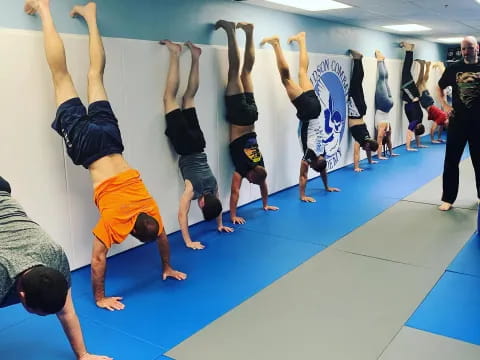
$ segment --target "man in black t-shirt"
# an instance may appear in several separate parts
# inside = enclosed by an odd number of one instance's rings
[[[264,210],[278,210],[278,207],[268,205],[268,190],[266,180],[267,173],[264,166],[262,154],[259,149],[254,130],[254,123],[259,118],[253,92],[253,83],[251,77],[251,72],[254,64],[255,50],[253,43],[253,24],[241,22],[237,24],[220,19],[215,25],[216,29],[223,28],[227,34],[228,44],[228,58],[229,64],[228,77],[225,100],[226,106],[226,117],[230,125],[230,153],[235,169],[232,179],[230,202],[230,214],[232,223],[245,224],[245,219],[236,215],[240,186],[244,177],[250,182],[260,186],[262,201]],[[240,74],[240,57],[235,34],[236,28],[241,28],[246,33],[246,41],[243,67]]]
[[[446,69],[438,83],[438,94],[444,109],[450,116],[444,165],[442,203],[438,209],[445,211],[450,210],[457,196],[459,184],[459,163],[465,146],[468,141],[471,159],[475,171],[477,195],[480,200],[480,121],[479,117],[480,109],[480,65],[478,56],[479,48],[476,38],[468,36],[461,41],[461,48],[463,59],[453,64]],[[447,102],[443,90],[448,86],[452,86],[453,102],[451,107]]]

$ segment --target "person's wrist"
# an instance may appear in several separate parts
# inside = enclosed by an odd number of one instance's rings
[[[81,353],[81,354],[77,356],[77,359],[80,360],[84,359],[88,354],[89,356],[89,354],[85,349],[85,351]]]

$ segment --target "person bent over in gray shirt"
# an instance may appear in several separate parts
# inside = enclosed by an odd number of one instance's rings
[[[42,316],[55,314],[60,321],[74,353],[78,360],[112,359],[108,357],[89,354],[85,346],[79,320],[75,312],[70,290],[71,282],[69,264],[66,256],[61,246],[54,242],[42,228],[28,217],[23,209],[17,201],[11,197],[11,188],[9,183],[0,176],[0,308],[21,303],[28,312]],[[49,358],[44,355],[39,358]]]

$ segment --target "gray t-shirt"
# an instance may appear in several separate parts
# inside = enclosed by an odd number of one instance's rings
[[[208,193],[215,195],[217,191],[217,182],[208,164],[206,153],[202,152],[203,153],[195,153],[181,156],[179,160],[179,166],[184,180],[189,180],[192,184],[194,191],[194,195],[193,199],[197,199],[201,196]]]
[[[62,273],[65,277],[69,285],[71,284],[69,262],[61,246],[52,241],[47,233],[41,229],[41,227],[30,219],[17,201],[10,197],[9,193],[0,190],[0,308],[18,303],[19,300],[16,289],[16,279],[19,274],[33,267],[41,265],[55,269]]]

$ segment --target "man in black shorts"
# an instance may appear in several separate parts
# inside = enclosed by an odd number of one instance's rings
[[[188,229],[188,214],[192,200],[196,199],[206,221],[216,218],[218,231],[232,232],[233,228],[222,226],[222,206],[218,196],[218,189],[217,182],[207,162],[207,156],[204,150],[206,145],[203,133],[200,127],[195,108],[194,98],[199,86],[199,60],[201,53],[201,49],[190,42],[184,44],[190,49],[192,62],[187,88],[183,97],[181,109],[177,102],[176,97],[179,85],[179,60],[181,52],[181,45],[167,40],[159,42],[167,47],[170,54],[170,60],[164,97],[164,109],[166,116],[167,128],[165,133],[169,138],[176,152],[180,155],[179,164],[185,186],[184,192],[180,200],[178,216],[181,231],[186,246],[194,250],[204,249],[202,242],[192,241]]]
[[[364,170],[359,166],[360,154],[360,147],[366,152],[369,164],[374,164],[378,162],[373,160],[372,159],[372,152],[377,151],[379,145],[378,145],[377,141],[371,138],[363,118],[366,113],[367,107],[365,102],[362,81],[363,83],[364,73],[362,61],[363,55],[357,51],[353,50],[348,50],[353,59],[353,68],[351,76],[348,99],[348,124],[352,135],[355,140],[354,149],[354,172],[360,172]]]
[[[425,128],[422,123],[423,117],[423,112],[420,105],[420,93],[413,79],[411,72],[411,67],[413,63],[413,56],[414,44],[411,43],[401,42],[399,46],[405,48],[405,58],[402,69],[402,77],[401,82],[402,98],[405,103],[404,108],[409,124],[407,131],[406,142],[406,151],[418,151],[418,148],[425,148],[426,146],[421,144],[420,136],[425,132]],[[411,147],[411,141],[415,138],[417,146],[417,149]]]
[[[9,183],[0,176],[0,308],[21,303],[28,312],[42,316],[55,314],[61,323],[77,360],[113,360],[108,357],[89,354],[85,346],[79,320],[75,312],[70,288],[71,284],[70,270],[68,260],[61,246],[54,242],[42,228],[28,217],[23,209],[17,201],[11,197],[11,188]],[[50,358],[49,354],[39,354],[38,358]]]
[[[281,78],[282,83],[286,90],[289,98],[297,110],[297,118],[300,120],[298,129],[298,133],[303,152],[303,156],[301,161],[299,181],[300,200],[307,202],[315,202],[314,198],[305,195],[305,191],[308,178],[308,169],[311,168],[320,173],[325,189],[329,192],[334,192],[341,191],[337,188],[329,187],[326,168],[327,164],[324,154],[323,137],[324,132],[319,117],[321,113],[321,105],[310,81],[307,75],[309,62],[306,44],[306,36],[305,32],[301,32],[296,35],[289,38],[287,43],[297,42],[299,46],[299,85],[290,76],[289,67],[282,50],[278,36],[264,38],[261,42],[262,46],[267,43],[273,47],[277,61],[277,65]]]
[[[225,100],[226,106],[226,117],[230,125],[230,153],[235,169],[232,177],[230,203],[230,216],[233,223],[244,224],[246,219],[237,216],[237,207],[242,180],[245,178],[251,183],[259,185],[264,210],[278,210],[278,207],[268,205],[268,190],[266,180],[267,174],[262,155],[259,149],[254,128],[254,123],[259,118],[254,98],[251,74],[255,58],[255,49],[253,43],[253,34],[254,24],[242,22],[236,24],[220,19],[215,25],[215,29],[223,28],[226,32],[228,43],[228,56],[229,66]],[[240,74],[240,57],[236,39],[236,28],[241,28],[246,33],[246,41],[243,67]]]
[[[103,81],[105,62],[105,54],[102,40],[98,29],[96,15],[96,3],[90,2],[84,6],[73,6],[70,16],[83,18],[88,25],[90,65],[88,75],[88,112],[80,100],[67,68],[63,42],[56,30],[49,6],[49,0],[26,0],[25,12],[30,15],[39,14],[42,22],[46,58],[52,75],[58,109],[52,127],[64,140],[68,154],[75,164],[88,168],[93,184],[95,203],[100,213],[100,218],[93,231],[94,235],[91,266],[93,289],[96,305],[111,311],[123,309],[122,297],[105,297],[105,281],[107,253],[112,245],[122,243],[130,233],[143,243],[157,241],[163,267],[162,278],[172,277],[179,280],[185,279],[187,275],[173,269],[170,264],[170,255],[169,244],[157,204],[146,188],[137,170],[132,169],[122,156],[123,146],[117,120],[109,103]]]

